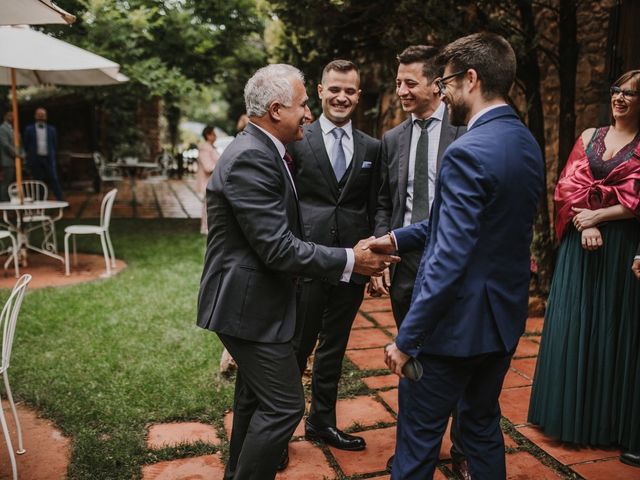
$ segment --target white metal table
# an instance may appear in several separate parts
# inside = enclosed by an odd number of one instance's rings
[[[23,216],[30,214],[34,211],[59,210],[56,214],[49,216],[54,223],[63,217],[63,209],[69,206],[69,202],[63,201],[26,201],[22,204],[15,202],[0,202],[0,211],[2,211],[2,218],[5,225],[9,230],[16,233],[18,246],[23,263],[26,267],[26,251],[29,249],[56,259],[64,263],[64,257],[57,254],[55,239],[49,238],[46,234],[41,245],[39,246],[29,243],[29,231],[26,227],[26,222],[23,221]]]
[[[118,163],[117,168],[121,169],[126,172],[129,177],[132,196],[131,205],[137,205],[141,204],[137,201],[136,194],[136,184],[137,178],[140,173],[145,170],[154,170],[159,168],[159,164],[152,162],[126,162],[122,163]]]

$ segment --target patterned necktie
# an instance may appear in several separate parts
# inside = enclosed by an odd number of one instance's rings
[[[290,173],[293,179],[294,177],[295,179],[295,166],[293,158],[291,156],[288,151],[285,151],[283,158]]]
[[[334,173],[336,178],[338,182],[342,179],[346,171],[346,159],[345,154],[342,143],[342,139],[345,134],[345,132],[342,128],[336,127],[331,132],[335,139],[332,153],[333,167]]]
[[[422,120],[415,120],[415,122],[421,129],[421,133],[417,143],[414,165],[414,170],[413,193],[411,223],[418,223],[428,218],[429,212],[429,190],[428,167],[428,154],[429,146],[428,127],[435,120],[432,118]]]

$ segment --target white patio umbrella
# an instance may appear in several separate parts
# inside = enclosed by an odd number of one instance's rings
[[[14,137],[16,141],[16,152],[19,148],[17,124],[17,103],[16,86],[21,86],[50,84],[57,85],[79,86],[116,84],[128,81],[127,77],[119,72],[119,65],[105,58],[37,31],[24,27],[2,26],[0,30],[0,45],[11,46],[0,49],[0,84],[12,86],[12,105],[14,117]],[[16,163],[16,180],[20,185],[22,181],[21,164],[18,157]]]
[[[0,25],[18,25],[27,24],[31,25],[42,24],[66,23],[70,24],[75,21],[75,16],[69,13],[52,3],[52,0],[0,0]]]

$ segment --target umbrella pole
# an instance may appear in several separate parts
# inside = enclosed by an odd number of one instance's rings
[[[14,68],[11,68],[11,77],[12,85],[11,83],[12,98],[13,120],[13,129],[15,153],[15,165],[18,196],[21,205],[24,201],[22,186],[22,177],[21,160],[19,155],[20,151],[20,143],[18,113],[17,102],[16,79],[16,73]]]

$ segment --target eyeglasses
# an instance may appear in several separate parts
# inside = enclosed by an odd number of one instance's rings
[[[462,70],[446,76],[435,80],[436,85],[438,88],[438,95],[443,96],[447,87],[447,83],[452,79],[466,73],[466,70]]]
[[[624,98],[629,99],[637,96],[640,95],[640,91],[638,90],[634,90],[622,89],[618,86],[614,86],[610,88],[610,93],[612,97],[617,96],[615,95],[621,94]]]

